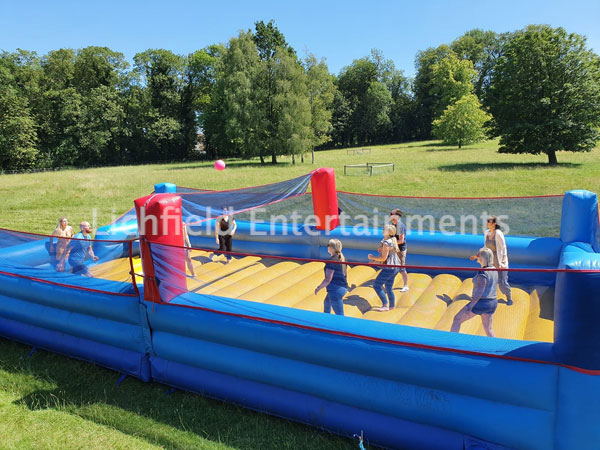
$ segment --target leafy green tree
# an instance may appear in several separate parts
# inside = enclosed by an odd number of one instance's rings
[[[255,89],[261,62],[251,32],[241,32],[236,38],[232,38],[222,56],[216,65],[216,81],[211,97],[209,106],[204,118],[203,123],[209,146],[220,156],[238,156],[247,157],[258,156],[264,164],[265,146],[261,144],[261,140],[266,137],[265,112],[259,103],[260,93]]]
[[[307,77],[307,84],[308,98],[311,114],[312,142],[311,148],[312,154],[312,162],[314,165],[315,159],[315,148],[330,141],[332,128],[332,105],[336,90],[333,79],[324,60],[318,61],[314,55],[310,54],[305,59],[304,64]]]
[[[312,126],[312,114],[307,85],[307,76],[303,68],[298,62],[295,55],[290,55],[285,48],[280,47],[275,56],[275,96],[273,100],[273,106],[277,119],[277,129],[269,145],[272,155],[291,155],[294,165],[296,155],[301,155],[310,150],[314,141],[314,134]]]
[[[153,160],[178,159],[186,157],[189,149],[184,146],[184,132],[181,121],[181,93],[184,83],[183,79],[184,59],[168,50],[160,49],[152,49],[134,55],[134,66],[145,88],[149,106],[143,118],[145,134],[145,144],[149,155]]]
[[[486,31],[479,29],[472,29],[453,41],[450,47],[459,58],[469,60],[473,63],[473,67],[477,73],[476,80],[474,84],[474,91],[482,103],[486,98],[486,94],[490,84],[496,61],[501,54],[503,42],[507,39],[508,34],[498,34],[492,31]]]
[[[466,95],[473,92],[476,73],[470,60],[461,60],[452,52],[446,56],[432,66],[431,94],[438,99],[435,105],[434,110],[435,117],[439,117],[447,107]]]
[[[50,52],[41,59],[42,74],[40,80],[40,100],[35,111],[36,120],[38,127],[38,139],[40,153],[45,165],[52,165],[56,167],[76,164],[78,153],[77,140],[75,136],[81,114],[82,104],[82,96],[74,86],[74,79],[76,52],[71,49],[62,49]]]
[[[337,87],[345,99],[344,104],[350,114],[347,122],[344,126],[344,133],[335,133],[344,135],[344,140],[341,145],[365,144],[374,142],[378,140],[378,134],[389,122],[390,100],[391,95],[387,87],[379,81],[378,65],[369,56],[354,61],[351,65],[343,68],[337,80]]]
[[[335,145],[343,145],[346,143],[351,142],[352,138],[352,129],[350,124],[350,120],[353,111],[350,103],[339,89],[335,89],[332,107],[332,129],[331,133],[332,139]]]
[[[443,140],[445,144],[458,145],[459,150],[464,145],[478,142],[486,138],[486,131],[485,124],[491,119],[490,115],[482,110],[481,105],[476,95],[472,94],[467,94],[452,104],[447,107],[441,117],[433,122],[433,132],[436,137]]]
[[[417,139],[427,139],[431,137],[431,125],[439,108],[438,106],[441,101],[441,92],[432,89],[433,85],[433,67],[453,51],[446,45],[442,45],[436,48],[429,48],[423,51],[418,52],[415,59],[416,73],[413,83],[416,128],[415,133]]]
[[[34,120],[27,106],[27,99],[19,91],[14,78],[6,66],[0,63],[0,168],[7,170],[17,170],[29,168],[35,165],[38,154],[36,143],[37,138]]]
[[[372,143],[381,142],[383,138],[388,132],[388,127],[392,124],[389,117],[392,103],[391,94],[385,85],[377,81],[371,82],[358,109],[359,117],[362,117],[361,127],[357,131],[359,142],[366,143]]]
[[[490,109],[494,117],[495,132],[501,136],[499,152],[514,153],[546,154],[550,165],[557,164],[556,152],[561,150],[568,151],[588,151],[594,148],[600,138],[600,58],[587,47],[585,38],[577,34],[569,34],[563,29],[543,25],[528,27],[513,34],[504,45],[503,52],[496,65],[490,90],[494,99]]]
[[[75,163],[80,166],[113,163],[120,163],[124,158],[121,146],[125,115],[121,93],[127,82],[126,72],[129,66],[122,53],[115,52],[105,47],[88,47],[78,51],[74,62],[73,85],[81,99],[81,106],[79,118],[76,124],[72,127],[74,139],[78,150]]]
[[[256,21],[255,26],[255,31],[253,38],[261,62],[255,82],[255,87],[257,95],[257,105],[262,111],[264,118],[262,122],[263,127],[257,130],[266,148],[266,153],[271,155],[271,163],[276,164],[279,149],[275,144],[278,140],[277,135],[279,128],[279,117],[276,112],[275,99],[277,92],[277,66],[281,61],[281,56],[283,52],[296,59],[295,51],[287,43],[284,36],[271,19],[266,25],[263,21]]]

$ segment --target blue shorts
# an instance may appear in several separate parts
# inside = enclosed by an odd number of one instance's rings
[[[498,303],[496,298],[492,299],[485,299],[481,298],[475,305],[471,310],[472,313],[480,315],[483,314],[493,314],[497,308]]]

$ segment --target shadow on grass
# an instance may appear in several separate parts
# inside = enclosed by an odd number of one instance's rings
[[[253,450],[305,449],[322,448],[338,450],[356,447],[356,442],[297,423],[259,413],[234,405],[187,392],[171,390],[166,386],[158,383],[146,383],[129,376],[118,387],[119,373],[91,364],[40,350],[28,358],[29,347],[0,338],[0,371],[6,372],[16,383],[16,392],[21,391],[23,396],[13,403],[31,411],[54,410],[80,417],[87,421],[114,429],[128,436],[165,448],[175,449],[232,447]],[[54,389],[39,389],[39,380],[55,385]],[[79,443],[73,442],[72,448],[78,447]]]
[[[530,162],[526,163],[505,163],[499,162],[497,163],[462,163],[447,165],[443,165],[438,168],[440,171],[449,172],[464,172],[487,171],[509,170],[520,169],[537,169],[560,168],[576,168],[581,166],[583,164],[575,163],[560,163],[554,167],[546,163],[534,163]]]
[[[226,167],[230,168],[234,167],[239,168],[274,167],[289,167],[293,166],[292,161],[280,161],[276,164],[273,164],[269,161],[262,165],[260,161],[250,161],[246,160],[238,161],[234,161],[226,160]],[[192,165],[180,166],[165,169],[171,171],[183,170],[192,169],[213,168],[213,162],[205,162]],[[299,160],[296,165],[300,164]]]
[[[401,147],[396,147],[399,148],[427,148],[431,147],[436,148],[447,148],[458,149],[458,147],[456,146],[450,146],[441,142],[437,142],[425,141],[425,142],[409,145],[408,145]]]

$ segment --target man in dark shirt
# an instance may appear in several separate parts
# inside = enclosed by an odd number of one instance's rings
[[[390,218],[391,222],[396,228],[396,233],[395,237],[400,251],[399,250],[398,256],[400,260],[400,265],[404,266],[406,263],[407,246],[406,241],[406,228],[401,219],[403,213],[400,209],[396,208],[390,212]],[[403,268],[399,270],[402,275],[404,286],[400,290],[400,292],[405,292],[409,290],[408,283],[408,277],[406,269]]]

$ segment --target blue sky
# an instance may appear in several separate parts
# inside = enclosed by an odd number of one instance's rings
[[[356,1],[306,0],[302,2],[270,1],[265,0],[208,2],[204,1],[111,0],[88,2],[84,0],[28,1],[0,0],[0,49],[10,51],[20,48],[44,53],[59,48],[79,48],[91,45],[107,46],[123,53],[130,61],[135,53],[151,48],[165,48],[183,55],[216,42],[225,42],[240,30],[253,28],[255,21],[273,19],[288,41],[302,57],[306,49],[318,57],[325,57],[331,72],[336,73],[355,59],[368,55],[372,48],[378,48],[408,75],[414,75],[414,58],[417,51],[451,41],[468,30],[478,28],[500,32],[517,30],[529,24],[548,24],[587,36],[589,46],[600,54],[600,0],[519,0],[486,0]]]

